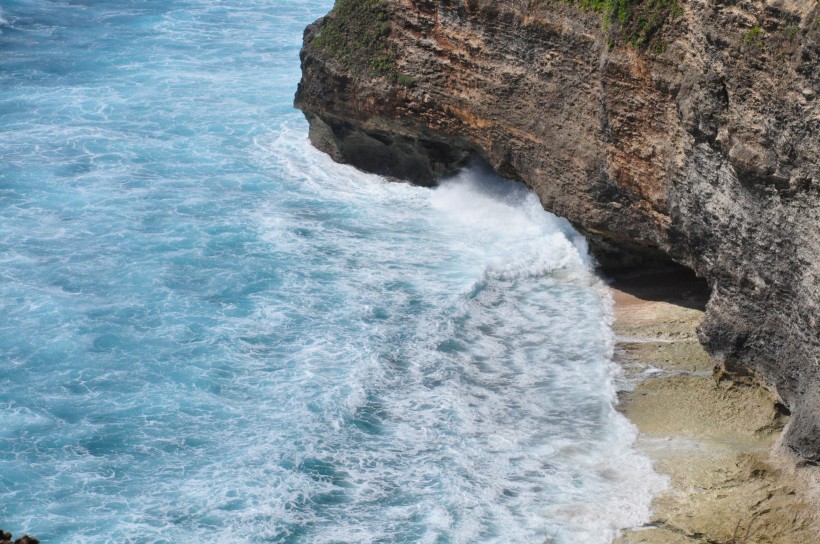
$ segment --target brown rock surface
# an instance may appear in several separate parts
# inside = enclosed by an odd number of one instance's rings
[[[670,19],[639,48],[629,43],[612,20],[605,32],[601,14],[580,9],[571,2],[534,0],[338,0],[335,12],[307,28],[302,56],[303,78],[295,101],[310,120],[312,141],[336,159],[368,170],[428,184],[463,164],[469,154],[483,158],[504,176],[522,180],[536,192],[547,209],[567,218],[588,236],[603,265],[615,267],[669,257],[707,279],[712,292],[699,336],[709,352],[737,379],[745,375],[768,384],[792,414],[784,444],[810,462],[820,463],[820,101],[820,4],[814,0],[681,0],[682,14]],[[646,8],[648,0],[634,0],[635,10]],[[379,29],[364,36],[363,27]]]

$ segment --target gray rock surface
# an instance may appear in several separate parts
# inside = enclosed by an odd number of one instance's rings
[[[784,443],[809,462],[820,463],[820,21],[820,4],[813,0],[691,0],[639,43],[616,20],[603,25],[604,15],[568,3],[539,0],[338,0],[333,13],[306,29],[302,59],[303,77],[295,101],[310,121],[312,142],[337,160],[370,171],[427,184],[461,166],[471,156],[487,161],[501,175],[523,181],[537,193],[546,209],[565,217],[587,235],[603,265],[616,268],[669,257],[707,279],[712,291],[699,338],[728,374],[758,380],[772,388],[793,414]],[[637,0],[631,3],[637,18],[649,2]],[[377,36],[359,39],[374,23],[380,25]]]

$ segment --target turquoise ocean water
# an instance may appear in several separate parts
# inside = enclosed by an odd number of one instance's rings
[[[331,1],[239,0],[0,0],[0,515],[0,528],[29,532],[47,543],[271,542],[344,543],[608,542],[619,527],[643,521],[658,481],[647,460],[631,450],[635,430],[615,412],[609,299],[590,269],[584,242],[564,221],[546,213],[526,189],[471,169],[433,190],[392,183],[334,163],[308,145],[304,118],[290,105],[299,76],[298,51],[304,26],[330,9]]]

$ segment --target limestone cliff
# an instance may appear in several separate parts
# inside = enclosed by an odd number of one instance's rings
[[[295,101],[310,121],[312,142],[337,160],[375,172],[429,184],[475,156],[485,160],[503,176],[521,180],[536,192],[547,209],[567,218],[589,237],[602,263],[613,266],[666,256],[706,278],[713,292],[700,331],[701,341],[730,375],[756,377],[774,390],[793,414],[786,432],[786,445],[810,462],[820,463],[820,4],[812,0],[338,0],[333,12],[306,29],[302,59],[303,77]]]

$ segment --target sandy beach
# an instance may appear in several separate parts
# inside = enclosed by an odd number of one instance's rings
[[[611,285],[615,306],[616,358],[624,369],[625,390],[621,395],[619,408],[640,430],[637,447],[652,458],[656,471],[669,477],[670,486],[653,502],[653,518],[646,526],[623,531],[617,544],[751,543],[806,544],[820,541],[818,468],[800,467],[775,443],[788,421],[788,414],[771,392],[754,383],[740,383],[723,376],[698,342],[696,330],[708,297],[706,286],[682,271],[664,271],[615,279]]]

